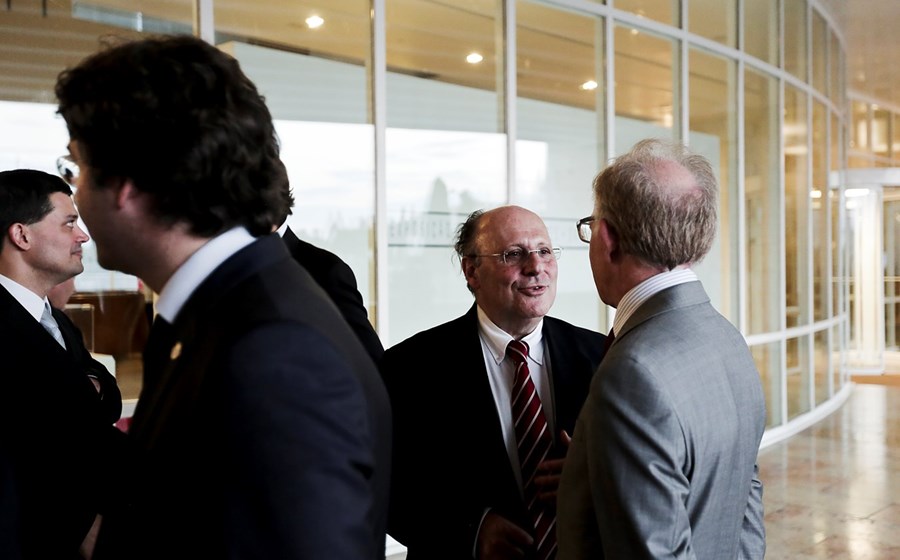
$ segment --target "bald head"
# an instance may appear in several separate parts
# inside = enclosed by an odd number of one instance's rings
[[[605,220],[617,234],[620,250],[650,265],[671,270],[679,266],[699,262],[708,252],[716,233],[717,183],[710,164],[705,158],[690,152],[681,144],[655,139],[641,141],[629,152],[617,158],[594,179],[595,216]]]
[[[531,332],[551,308],[556,296],[557,263],[547,228],[541,218],[533,212],[519,206],[505,206],[485,212],[475,211],[458,230],[456,249],[469,290],[474,294],[476,302],[496,325],[517,339]]]

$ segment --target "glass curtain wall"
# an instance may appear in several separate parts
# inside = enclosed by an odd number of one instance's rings
[[[607,160],[646,136],[682,139],[713,162],[721,182],[720,231],[710,256],[696,268],[715,306],[744,333],[763,378],[769,412],[768,427],[783,427],[839,394],[846,385],[842,354],[846,345],[849,303],[847,201],[839,176],[846,166],[892,165],[900,158],[900,114],[866,100],[847,101],[843,42],[815,1],[801,0],[690,0],[618,0],[614,3],[563,0],[275,0],[261,4],[244,0],[213,0],[210,21],[194,0],[94,0],[45,3],[11,2],[0,14],[0,168],[33,167],[52,172],[54,159],[65,150],[67,135],[55,111],[53,87],[57,73],[95,51],[109,36],[138,37],[151,33],[192,33],[212,27],[215,44],[235,56],[266,97],[275,118],[296,201],[289,224],[302,238],[338,253],[354,270],[365,302],[386,346],[465,312],[473,303],[450,247],[457,225],[473,210],[516,202],[543,215],[556,245],[564,247],[554,316],[604,332],[611,314],[595,295],[586,250],[575,238],[574,222],[591,211],[591,181]],[[140,280],[101,270],[87,248],[88,271],[77,279],[78,295],[95,302],[93,340],[98,342],[110,320],[101,316],[99,299],[121,292],[146,301]],[[125,371],[128,356],[140,355],[140,333],[130,333],[124,346],[95,345],[96,351],[115,350],[114,365]],[[139,374],[124,394],[137,396]]]
[[[604,332],[608,327],[606,306],[584,303],[596,302],[598,298],[588,259],[588,246],[578,239],[572,220],[591,214],[593,207],[591,188],[592,180],[605,161],[607,132],[605,105],[607,100],[605,20],[599,16],[560,9],[539,3],[519,0],[515,3],[516,25],[516,99],[515,178],[512,201],[535,211],[543,217],[554,244],[564,249],[558,264],[558,291],[552,313],[581,326]]]

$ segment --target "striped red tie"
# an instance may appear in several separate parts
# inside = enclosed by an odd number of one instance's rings
[[[533,523],[535,540],[536,560],[545,560],[555,558],[557,546],[556,539],[556,519],[555,512],[537,499],[538,490],[533,480],[538,466],[547,456],[552,446],[552,438],[539,396],[537,393],[527,365],[528,347],[526,343],[513,340],[508,345],[506,353],[515,366],[515,376],[511,399],[512,410],[520,464],[525,502]]]

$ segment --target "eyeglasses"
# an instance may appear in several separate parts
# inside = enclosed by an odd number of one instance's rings
[[[592,216],[588,216],[579,220],[576,225],[577,230],[579,238],[582,242],[590,243],[591,237],[591,223],[597,219]]]
[[[59,175],[68,183],[74,187],[78,179],[80,172],[80,168],[70,155],[62,155],[56,159],[56,164]]]
[[[500,257],[503,263],[510,266],[516,266],[525,262],[532,254],[536,254],[541,262],[549,262],[552,260],[558,260],[561,256],[562,249],[558,247],[543,247],[537,249],[529,250],[522,248],[514,248],[500,253],[490,254],[474,254],[469,256],[474,257]]]

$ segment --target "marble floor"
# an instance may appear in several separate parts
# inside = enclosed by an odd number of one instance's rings
[[[759,455],[760,477],[763,481],[768,560],[805,559],[852,559],[857,560],[900,559],[900,386],[856,384],[848,400],[835,412],[799,434],[762,450]]]

